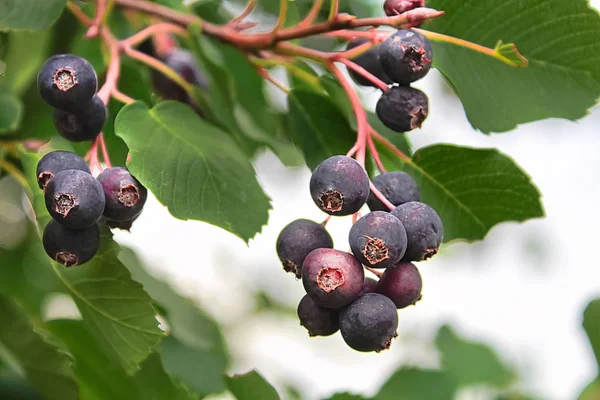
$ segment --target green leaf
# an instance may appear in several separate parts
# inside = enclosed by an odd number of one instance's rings
[[[226,134],[200,118],[188,107],[176,102],[163,102],[151,109],[141,103],[137,102],[123,108],[116,120],[116,134],[125,140],[131,152],[130,170],[169,210],[176,218],[201,220],[223,228],[247,241],[259,232],[268,219],[269,200],[258,183],[254,170],[244,154]]]
[[[582,392],[578,398],[578,400],[596,400],[600,399],[600,377],[598,377],[589,384]]]
[[[550,118],[561,118],[576,120],[586,115],[589,108],[595,104],[600,92],[600,67],[594,55],[600,53],[600,17],[596,10],[591,9],[588,0],[565,1],[561,0],[529,0],[505,2],[499,1],[478,2],[475,6],[470,0],[430,0],[426,6],[445,11],[444,16],[436,19],[427,25],[427,29],[476,43],[494,49],[498,42],[515,43],[519,51],[529,62],[528,68],[514,68],[499,60],[451,43],[434,41],[434,65],[443,73],[461,99],[470,122],[476,128],[486,133],[508,131],[523,123]],[[573,26],[585,34],[573,35]],[[506,44],[498,50],[506,56]]]
[[[183,382],[198,394],[203,395],[222,392],[225,388],[223,376],[228,364],[228,353],[217,323],[200,309],[190,300],[178,295],[168,284],[153,277],[145,270],[133,252],[128,249],[123,249],[119,258],[128,268],[136,280],[144,285],[145,289],[164,312],[172,336],[166,338],[160,348],[160,352],[166,372],[173,377]]]
[[[366,398],[360,395],[353,394],[349,393],[337,393],[327,399],[328,400],[366,400]]]
[[[491,348],[485,345],[468,341],[461,338],[448,326],[444,325],[439,330],[436,337],[435,342],[441,354],[441,363],[444,371],[450,374],[459,386],[465,386],[483,384],[496,387],[505,387],[512,382],[515,377],[513,371],[502,362]]]
[[[230,390],[238,400],[279,400],[280,398],[276,391],[260,374],[255,371],[252,371],[243,375],[236,375],[226,378],[227,385]]]
[[[597,360],[599,367],[600,365],[600,298],[589,303],[583,315],[583,327],[587,335]]]
[[[328,98],[310,91],[292,90],[288,97],[289,113],[296,140],[304,152],[306,163],[312,170],[323,160],[333,155],[346,154],[353,145],[356,138],[356,133],[350,126],[346,118],[337,107]]]
[[[69,359],[46,343],[39,335],[34,332],[32,325],[24,313],[8,297],[0,296],[0,358],[9,363],[17,363],[18,369],[26,375],[31,383],[49,400],[78,400],[78,389],[73,377],[69,364]]]
[[[23,105],[20,99],[10,92],[8,88],[0,85],[0,135],[14,131],[19,127],[23,116]]]
[[[378,400],[453,400],[457,389],[456,384],[449,375],[441,371],[410,368],[403,367],[396,371],[381,388],[378,394],[373,397]]]
[[[544,216],[543,209],[540,200],[540,194],[529,178],[512,159],[494,149],[478,149],[442,144],[423,148],[415,153],[410,163],[398,162],[387,166],[390,170],[403,169],[416,180],[420,188],[422,201],[426,202],[438,212],[444,224],[444,242],[456,239],[478,240],[483,238],[492,227],[499,223],[509,221],[523,221]]]
[[[0,31],[5,30],[43,30],[49,28],[59,17],[65,5],[67,0],[3,0],[0,4]]]

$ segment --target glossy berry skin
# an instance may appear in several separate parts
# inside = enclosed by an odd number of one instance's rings
[[[364,270],[361,264],[350,254],[342,251],[331,249],[316,249],[309,254],[304,261],[302,269],[302,277],[303,285],[308,295],[320,306],[334,309],[338,309],[352,302],[360,293],[364,279]]]
[[[72,142],[80,142],[95,139],[101,131],[107,118],[107,108],[101,99],[95,94],[87,105],[79,110],[73,112],[65,111],[58,109],[54,109],[53,114],[54,125],[60,135]]]
[[[423,261],[437,254],[440,245],[443,239],[443,225],[441,219],[435,210],[426,204],[419,202],[408,202],[397,207],[390,213],[397,217],[403,224],[406,231],[408,243],[406,252],[402,260],[405,261]]]
[[[100,184],[93,176],[86,172],[78,170],[66,170],[56,174],[46,187],[45,194],[45,202],[47,210],[54,219],[65,226],[75,229],[84,229],[96,223],[102,215],[105,204],[105,198],[104,193]]]
[[[379,281],[376,289],[377,293],[384,295],[392,300],[398,309],[404,308],[410,305],[414,305],[421,298],[422,280],[420,273],[414,264],[410,263],[401,263],[391,268],[386,269]]]
[[[377,289],[378,281],[375,280],[367,277],[364,281],[361,290],[361,295],[367,293],[375,293]]]
[[[374,268],[386,268],[391,267],[400,261],[406,251],[407,243],[407,237],[403,225],[398,218],[387,212],[379,211],[374,211],[360,218],[351,228],[349,234],[349,243],[355,257],[364,265]]]
[[[387,84],[393,83],[387,75],[382,71],[379,55],[379,46],[375,46],[370,49],[359,56],[354,58],[351,60],[369,72],[382,81]],[[348,72],[352,79],[359,85],[376,87],[376,85],[364,77],[348,67]],[[345,50],[350,50],[358,46],[371,41],[367,38],[356,38],[349,42]]]
[[[347,156],[337,155],[329,158],[320,163],[313,172],[310,181],[310,190],[311,196],[316,205],[323,211],[331,215],[342,216],[354,214],[365,204],[369,194],[369,179],[365,169],[353,159]]]
[[[318,248],[333,248],[333,241],[330,235],[324,226],[313,221],[305,219],[299,219],[290,223],[282,230],[277,239],[276,245],[277,253],[285,271],[295,274],[297,278],[301,278],[301,272],[302,264],[307,255],[312,251]]]
[[[417,184],[414,179],[407,174],[401,171],[394,171],[380,174],[374,177],[372,181],[374,185],[386,199],[396,206],[411,201],[420,201],[420,192]],[[390,212],[389,208],[385,205],[371,192],[367,201],[367,203],[371,211],[383,211]]]
[[[40,189],[44,190],[49,181],[58,173],[65,170],[72,169],[80,170],[85,172],[91,174],[89,167],[81,157],[74,153],[66,151],[53,151],[43,156],[37,164],[36,173],[38,185]]]
[[[133,177],[125,167],[115,167],[105,169],[97,178],[103,190],[106,201],[104,212],[104,216],[113,221],[128,221],[140,214],[147,199],[147,190],[138,180]]]
[[[54,260],[59,263],[68,267],[82,265],[94,257],[98,250],[100,242],[100,232],[97,223],[91,226],[83,229],[72,229],[60,224],[57,221],[53,220],[45,227],[42,240],[44,248],[47,254]]]
[[[393,16],[402,14],[413,9],[425,6],[425,0],[386,0],[383,6],[384,11],[387,16]]]
[[[83,58],[72,54],[59,54],[51,57],[44,63],[39,72],[37,78],[38,88],[43,99],[51,106],[58,109],[72,111],[80,109],[86,105],[92,98],[96,92],[98,83],[96,72],[90,63]]]
[[[431,68],[433,57],[433,51],[430,41],[423,35],[413,30],[407,29],[401,29],[384,41],[379,47],[381,66],[386,75],[393,81],[401,85],[406,86],[426,76]]]
[[[392,339],[397,336],[398,318],[396,306],[388,297],[375,293],[366,293],[358,298],[340,312],[340,330],[343,338],[347,345],[355,350],[363,352],[379,352],[390,347]]]
[[[315,303],[310,296],[305,295],[300,302],[297,308],[297,312],[301,325],[305,327],[311,337],[316,336],[329,336],[335,333],[339,330],[339,311],[322,307]]]
[[[428,98],[426,94],[415,88],[399,86],[394,86],[382,95],[378,101],[376,107],[376,114],[384,125],[390,129],[397,132],[407,132],[417,128],[420,128],[427,117],[429,109]]]

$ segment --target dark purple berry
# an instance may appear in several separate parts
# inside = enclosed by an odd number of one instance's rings
[[[305,219],[299,219],[292,222],[285,227],[278,236],[276,245],[277,253],[283,265],[284,270],[295,274],[297,278],[301,278],[301,272],[302,264],[307,255],[312,251],[318,248],[333,248],[333,241],[330,235],[327,231],[324,226],[313,221]]]
[[[93,176],[86,172],[78,170],[66,170],[56,174],[46,187],[45,194],[45,201],[46,207],[51,216],[60,223],[74,229],[84,229],[96,223],[102,215],[105,204],[105,198],[104,193],[100,184]]]
[[[381,277],[377,287],[377,293],[384,295],[392,300],[398,309],[404,308],[410,305],[414,305],[421,298],[422,282],[422,278],[416,266],[411,263],[401,263],[386,270]]]
[[[361,295],[367,293],[375,293],[377,289],[378,282],[376,280],[367,277],[364,281],[361,290]]]
[[[107,108],[101,99],[95,94],[87,105],[76,111],[71,112],[58,109],[54,109],[53,116],[54,124],[59,134],[68,140],[75,142],[80,142],[95,139],[101,131],[107,118]]]
[[[313,172],[310,181],[310,190],[312,198],[316,205],[323,211],[331,215],[342,216],[354,214],[365,204],[369,194],[369,178],[363,167],[353,159],[347,156],[337,155],[329,158],[320,163]]]
[[[396,307],[392,301],[385,296],[375,293],[368,293],[359,297],[340,312],[340,328],[342,336],[347,345],[355,350],[363,352],[378,352],[390,348],[392,339],[397,336],[398,318]]]
[[[393,82],[406,86],[426,76],[431,68],[433,57],[433,51],[430,41],[423,35],[411,29],[401,29],[384,41],[380,46],[379,50],[382,69]]]
[[[382,70],[379,57],[379,46],[375,46],[370,49],[359,56],[354,58],[351,60],[385,83],[389,84],[393,83]],[[352,79],[358,84],[364,86],[375,86],[375,84],[348,67],[348,72]],[[345,50],[349,50],[371,41],[367,38],[356,38],[349,42]]]
[[[309,336],[328,336],[333,334],[339,330],[339,311],[337,310],[321,307],[314,302],[310,296],[305,295],[300,302],[297,309],[297,313],[300,320],[300,324],[308,330]]]
[[[438,250],[443,238],[443,225],[441,219],[435,210],[426,204],[419,202],[408,202],[397,207],[390,213],[397,217],[403,224],[406,231],[408,244],[407,249],[402,261],[420,261],[425,260],[437,254]]]
[[[363,264],[373,268],[386,268],[391,267],[398,263],[402,258],[406,250],[407,244],[407,237],[403,226],[399,219],[387,212],[379,211],[374,211],[359,219],[352,227],[349,234],[349,243],[355,257]]]
[[[174,48],[165,58],[165,64],[176,72],[187,82],[198,86],[205,90],[208,89],[208,81],[197,60],[188,50]],[[152,73],[152,83],[154,88],[161,97],[166,100],[173,100],[190,104],[193,102],[188,94],[183,88],[161,73],[153,70]]]
[[[51,220],[44,230],[43,237],[43,246],[47,254],[54,260],[59,263],[68,267],[82,265],[94,257],[98,250],[100,242],[100,232],[97,223],[84,229],[72,229],[60,224],[56,220]]]
[[[43,99],[50,105],[59,109],[72,111],[80,109],[88,103],[96,93],[98,81],[95,70],[89,62],[83,58],[72,54],[61,54],[52,56],[44,63],[39,72],[37,78],[38,88]]]
[[[399,86],[394,86],[382,95],[378,101],[376,107],[376,111],[377,115],[383,124],[390,129],[397,132],[407,132],[421,127],[428,114],[428,98],[426,94],[415,88]]]
[[[113,221],[128,221],[140,214],[147,198],[147,190],[138,180],[133,177],[125,167],[115,167],[105,169],[97,178],[103,189],[106,200],[104,212],[104,216]]]
[[[111,228],[115,229],[119,229],[123,230],[130,231],[134,222],[138,218],[141,213],[129,220],[123,221],[116,221],[108,219],[105,220],[106,224]]]
[[[364,269],[356,259],[350,254],[342,251],[331,249],[315,249],[305,258],[302,269],[302,279],[304,287],[308,295],[319,305],[327,308],[338,309],[352,302],[360,293],[364,279]]]
[[[372,181],[374,185],[386,199],[396,206],[411,201],[420,201],[420,194],[418,186],[414,179],[404,172],[398,171],[393,171],[380,174],[374,177]],[[371,192],[367,201],[367,203],[371,211],[383,211],[390,212],[389,208],[386,206]]]
[[[383,6],[383,8],[387,16],[393,16],[402,14],[413,9],[425,6],[425,0],[386,0]]]
[[[74,153],[66,151],[53,151],[43,156],[38,163],[36,170],[37,182],[41,190],[45,190],[47,184],[56,174],[65,170],[74,169],[83,171],[90,174],[90,170],[84,159]]]

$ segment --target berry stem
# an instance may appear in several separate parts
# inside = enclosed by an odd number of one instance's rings
[[[370,131],[367,137],[367,140],[370,152],[377,166],[377,167],[381,173],[385,173],[387,172],[381,160],[372,138]]]
[[[121,92],[117,89],[115,88],[112,92],[112,96],[114,99],[126,104],[129,104],[134,102],[136,100],[131,97]]]
[[[104,138],[104,136],[102,132],[101,132],[98,137],[97,139],[99,143],[101,149],[104,162],[106,164],[107,168],[112,168],[112,164],[110,160],[109,155]]]
[[[370,180],[370,189],[373,194],[387,207],[391,210],[392,210],[397,207],[391,203],[374,185]]]
[[[93,38],[99,36],[100,25],[101,27],[107,8],[107,0],[97,0],[96,13],[95,17],[85,36],[87,38]]]
[[[332,216],[330,215],[320,224],[325,228],[328,223],[332,218]]]
[[[384,92],[388,91],[389,87],[385,83],[365,69],[354,62],[347,59],[341,59],[337,61],[342,63],[357,73],[361,75],[366,79],[367,79],[374,84]]]
[[[394,32],[385,32],[373,30],[363,31],[349,30],[343,29],[345,30],[339,30],[328,32],[323,35],[327,36],[341,38],[350,41],[356,38],[365,38],[369,39],[374,42],[378,43],[382,42]]]
[[[183,37],[188,37],[188,32],[180,26],[175,24],[169,23],[158,23],[151,25],[128,38],[121,41],[121,45],[129,47],[135,47],[147,39],[147,38],[160,33],[174,33]]]
[[[99,142],[101,135],[98,135],[98,136],[93,142],[84,159],[90,160],[89,161],[89,165],[92,172],[93,173],[95,169],[102,171],[102,167],[99,161],[98,156],[98,150]]]
[[[85,25],[89,26],[93,24],[93,20],[86,15],[80,8],[76,6],[73,2],[69,1],[67,4],[67,7],[72,14],[81,22]]]
[[[281,83],[274,79],[268,71],[264,68],[258,67],[257,70],[263,79],[264,79],[271,83],[278,88],[287,94],[289,94],[290,90],[290,89],[285,86]]]
[[[364,267],[364,268],[372,273],[379,278],[381,278],[383,274],[383,272],[379,271],[369,267],[365,266]]]
[[[108,47],[110,55],[110,60],[104,85],[100,89],[97,94],[107,106],[111,95],[116,88],[120,73],[120,67],[119,44],[118,40],[114,37],[106,26],[101,29],[100,35]]]
[[[256,6],[256,0],[248,0],[248,1],[244,9],[240,15],[232,19],[227,25],[234,27],[235,26],[239,25],[246,17],[250,15],[255,8]]]
[[[390,150],[395,154],[403,161],[407,163],[412,164],[412,159],[400,150],[395,146],[388,140],[369,126],[369,135]]]
[[[339,12],[339,0],[331,0],[330,10],[328,19],[331,20],[335,20],[335,19]]]
[[[288,6],[287,1],[289,0],[280,0],[280,8],[278,16],[278,18],[275,25],[272,30],[272,34],[273,38],[275,38],[280,28],[284,26],[286,21],[287,15]]]
[[[323,0],[315,0],[309,12],[305,17],[300,23],[295,26],[299,27],[305,27],[310,26],[317,17],[323,4]]]

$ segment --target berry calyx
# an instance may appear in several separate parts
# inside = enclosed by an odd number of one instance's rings
[[[53,220],[45,227],[42,240],[45,251],[53,260],[67,267],[81,265],[92,259],[98,250],[100,242],[100,232],[97,223],[91,226],[83,229],[72,229]]]
[[[408,242],[406,252],[402,260],[405,261],[423,261],[437,254],[438,250],[443,238],[444,229],[441,219],[435,210],[426,204],[419,202],[408,202],[395,208],[391,213],[401,221],[405,228]]]
[[[307,255],[312,251],[318,248],[333,248],[333,241],[330,235],[327,231],[324,226],[313,221],[305,219],[299,219],[290,223],[282,230],[277,239],[276,245],[277,253],[285,271],[295,274],[297,278],[301,278],[301,272],[302,264]]]
[[[420,194],[418,186],[414,179],[407,174],[401,171],[394,171],[380,174],[376,176],[372,179],[373,184],[386,199],[395,206],[411,201],[420,201]],[[389,208],[371,192],[367,201],[367,204],[372,211],[383,211],[390,212]]]
[[[392,266],[399,262],[405,253],[407,245],[407,237],[403,225],[400,220],[388,212],[378,211],[374,211],[359,219],[352,227],[349,234],[349,243],[355,257],[363,264],[373,268],[387,268]]]
[[[78,110],[71,112],[58,109],[54,109],[53,116],[54,124],[59,134],[68,140],[75,142],[80,142],[95,139],[101,131],[107,118],[107,110],[106,106],[98,96],[94,95],[87,105]]]
[[[310,180],[310,188],[311,196],[316,205],[323,211],[331,215],[343,216],[353,214],[359,210],[365,203],[369,194],[369,179],[367,174],[363,167],[350,157],[339,155],[328,158],[320,163],[314,170]]]
[[[45,201],[46,207],[51,216],[60,223],[74,229],[84,229],[96,223],[100,218],[104,209],[105,203],[105,198],[104,193],[100,184],[95,178],[88,173],[80,170],[65,170],[56,174],[46,187],[45,194]]]
[[[348,304],[356,298],[360,293],[364,279],[364,270],[361,264],[350,254],[342,251],[331,249],[315,249],[305,258],[302,269],[302,277],[303,285],[307,293],[318,305],[328,308],[338,309]]]
[[[386,75],[394,82],[406,86],[426,76],[431,68],[433,57],[433,51],[430,41],[423,35],[413,30],[407,29],[400,29],[381,44],[379,52],[381,62],[381,66]]]
[[[378,101],[376,107],[376,113],[383,124],[390,129],[399,132],[407,132],[420,127],[427,117],[428,113],[428,99],[426,94],[415,88],[399,86],[394,86],[382,95]]]
[[[378,352],[390,348],[392,339],[397,336],[398,318],[396,306],[388,297],[375,293],[366,293],[359,297],[340,312],[340,330],[343,338],[347,345],[358,351],[365,352]]]
[[[415,303],[421,299],[422,281],[421,275],[415,265],[411,263],[398,263],[400,264],[386,270],[381,277],[377,285],[377,293],[384,295],[392,300],[398,309],[404,308]]]
[[[97,178],[103,190],[106,202],[103,214],[109,219],[115,221],[127,221],[132,219],[138,215],[142,210],[147,198],[147,190],[138,180],[133,177],[125,167],[115,167],[105,169]]]
[[[40,189],[45,190],[48,183],[56,174],[65,170],[72,169],[80,170],[85,172],[91,174],[89,167],[81,157],[74,153],[66,151],[53,151],[43,156],[39,161],[36,168],[36,172],[37,182]]]
[[[379,52],[379,46],[377,45],[357,57],[356,57],[351,60],[360,66],[382,81],[387,84],[393,83],[391,79],[386,75],[381,66]],[[377,87],[374,83],[357,73],[351,69],[347,69],[351,78],[358,84],[364,86],[370,86]],[[370,41],[368,38],[356,38],[349,42],[345,50],[350,50]]]
[[[338,310],[330,309],[319,306],[310,296],[305,295],[301,300],[297,308],[297,313],[301,325],[305,327],[311,337],[316,336],[328,336],[333,334],[339,330],[339,314]]]

